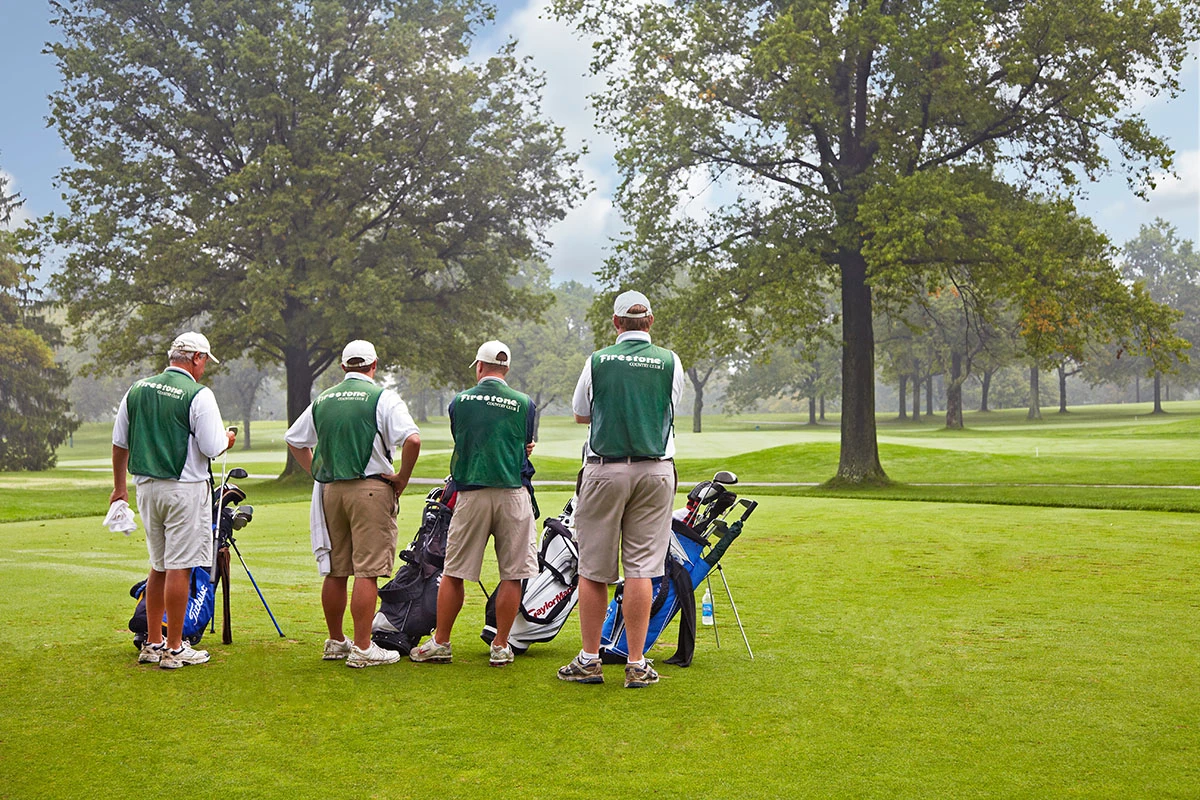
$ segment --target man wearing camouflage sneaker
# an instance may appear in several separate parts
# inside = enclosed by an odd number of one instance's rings
[[[627,291],[616,298],[612,321],[618,335],[615,345],[593,353],[578,380],[572,404],[576,422],[590,425],[584,464],[577,487],[576,523],[579,558],[579,611],[583,648],[576,658],[557,672],[560,680],[589,684],[604,683],[599,654],[602,628],[608,602],[608,585],[617,582],[619,565],[624,571],[623,609],[629,653],[624,682],[625,688],[645,688],[660,679],[644,652],[652,598],[652,580],[662,575],[669,541],[675,487],[673,418],[684,384],[683,369],[676,353],[651,344],[649,330],[653,322],[649,301],[641,292]]]
[[[424,644],[409,651],[412,662],[449,663],[452,659],[450,634],[464,601],[464,581],[478,581],[488,538],[492,538],[498,564],[500,583],[496,591],[496,633],[490,648],[489,665],[502,668],[515,658],[507,638],[519,609],[522,580],[538,575],[535,520],[531,497],[522,482],[522,469],[533,447],[534,407],[528,396],[509,387],[505,380],[511,364],[510,349],[500,341],[488,341],[479,348],[473,365],[478,384],[458,394],[448,407],[454,448],[450,468],[459,493],[448,533],[444,568],[438,594],[436,631]]]

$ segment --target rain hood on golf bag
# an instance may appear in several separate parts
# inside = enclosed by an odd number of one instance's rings
[[[522,581],[522,593],[518,614],[509,633],[509,644],[515,653],[523,654],[532,643],[551,641],[560,630],[577,602],[578,572],[578,554],[573,529],[574,497],[567,503],[559,518],[546,518],[538,555],[539,572],[536,576]],[[490,645],[496,634],[495,592],[487,601],[485,625],[480,637]]]
[[[214,614],[215,604],[214,586],[208,567],[194,567],[191,571],[188,601],[186,606],[182,638],[194,645],[199,643]],[[128,629],[135,634],[135,644],[140,647],[148,633],[145,593],[146,582],[144,579],[130,588],[130,596],[138,600],[134,613],[129,622]],[[162,623],[164,636],[166,631],[166,616],[164,612]]]
[[[453,482],[449,481],[446,486],[432,490],[427,497],[419,530],[409,548],[399,554],[402,564],[394,578],[379,589],[380,606],[372,625],[372,640],[380,646],[406,655],[423,637],[433,633],[437,617],[437,595],[445,559],[447,536],[456,496]]]

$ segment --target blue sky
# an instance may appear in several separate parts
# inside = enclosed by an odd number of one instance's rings
[[[573,145],[587,144],[589,151],[581,166],[594,191],[551,232],[550,262],[558,278],[592,282],[592,272],[604,262],[611,239],[620,235],[622,225],[611,199],[617,182],[612,159],[614,145],[607,135],[595,129],[587,95],[600,89],[601,82],[586,75],[590,47],[544,13],[546,0],[499,0],[497,24],[479,33],[476,52],[489,52],[510,36],[518,40],[521,53],[530,55],[547,76],[544,110],[565,129]],[[71,161],[57,134],[44,125],[49,110],[46,98],[59,85],[54,59],[41,53],[44,42],[54,36],[48,4],[42,0],[0,0],[0,75],[4,75],[0,121],[0,167],[27,202],[22,213],[33,216],[64,209],[59,193],[53,186],[54,175]],[[1153,130],[1168,137],[1177,152],[1178,180],[1162,179],[1148,202],[1135,197],[1119,173],[1091,185],[1078,206],[1119,245],[1137,234],[1139,226],[1161,216],[1176,226],[1184,239],[1200,240],[1200,72],[1194,50],[1182,76],[1185,93],[1173,101],[1145,98],[1130,101],[1145,114]]]

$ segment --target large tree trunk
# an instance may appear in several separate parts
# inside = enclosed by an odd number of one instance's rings
[[[962,395],[962,355],[954,351],[951,356],[951,372],[949,378],[945,383],[946,391],[946,428],[958,430],[963,428]]]
[[[1135,402],[1139,403],[1141,402],[1140,381],[1140,375],[1135,375]]]
[[[915,362],[916,369],[913,374],[912,389],[913,387],[912,406],[912,422],[921,422],[921,415],[920,411],[921,405],[921,390],[922,382],[920,378],[919,366],[919,362]]]
[[[816,409],[816,398],[809,395],[808,400],[809,420],[808,424],[811,426],[817,426]]]
[[[1157,370],[1154,374],[1153,393],[1153,414],[1161,414],[1165,413],[1162,407],[1162,375]]]
[[[1059,413],[1064,414],[1068,413],[1066,395],[1066,384],[1067,376],[1064,366],[1059,365],[1058,370],[1059,402]]]
[[[990,383],[995,370],[984,370],[981,382],[981,401],[979,410],[982,414],[990,412],[989,403],[989,399]]]
[[[825,419],[825,397],[822,393],[819,398],[819,421],[824,423]]]
[[[907,401],[907,395],[908,375],[901,375],[899,385],[899,411],[898,420],[907,420],[908,416],[906,407]]]
[[[840,458],[837,476],[839,482],[854,484],[884,483],[888,480],[879,460],[876,430],[874,384],[874,344],[871,290],[866,281],[866,263],[860,251],[842,250],[841,255],[841,291],[843,322],[842,390]]]
[[[251,450],[251,414],[247,412],[243,416],[243,430],[239,434],[239,438],[243,441],[242,450]]]
[[[1039,381],[1039,368],[1035,365],[1030,367],[1029,378],[1030,392],[1029,409],[1027,415],[1027,419],[1032,420],[1041,420],[1040,404]]]
[[[287,419],[289,427],[301,415],[311,402],[311,392],[315,377],[309,361],[307,350],[303,346],[287,347],[284,352],[285,362]],[[291,455],[289,450],[282,477],[304,474],[303,470]]]
[[[684,371],[692,383],[694,391],[693,416],[693,433],[702,433],[702,411],[704,404],[704,389],[715,368],[711,366],[702,377],[696,367],[690,367]]]
[[[935,377],[931,374],[926,377],[925,398],[926,396],[926,416],[931,417],[934,412],[934,404],[933,379]]]

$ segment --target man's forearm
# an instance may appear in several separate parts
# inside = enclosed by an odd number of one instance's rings
[[[127,473],[129,450],[114,444],[112,448],[112,462],[114,491],[111,496],[110,502],[120,499],[128,500],[127,479]]]
[[[413,434],[406,439],[401,449],[401,456],[399,469],[396,474],[406,482],[410,477],[418,459],[421,445],[419,434]]]
[[[313,452],[312,448],[301,448],[288,444],[287,447],[292,456],[301,467],[307,472],[311,474],[311,468],[313,456]]]

